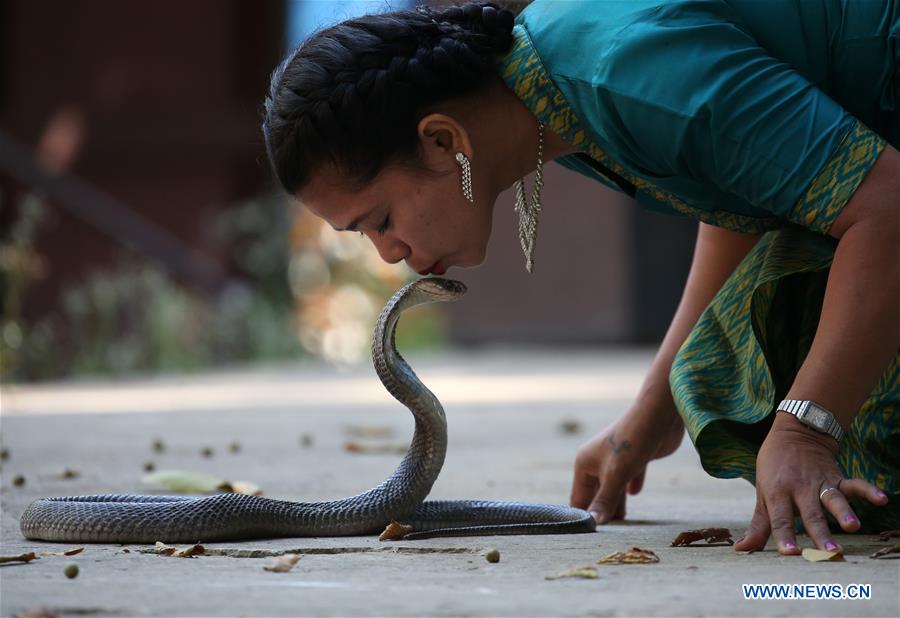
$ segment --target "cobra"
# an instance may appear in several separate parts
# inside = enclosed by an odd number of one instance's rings
[[[435,395],[425,387],[395,347],[394,337],[400,313],[421,303],[456,300],[467,291],[464,283],[430,276],[402,287],[387,303],[377,321],[374,332],[372,356],[378,377],[391,395],[407,407],[415,418],[415,429],[410,448],[394,473],[380,485],[356,496],[329,502],[303,503],[230,493],[201,497],[115,494],[44,498],[31,503],[21,517],[20,529],[29,540],[112,543],[194,542],[286,537],[363,535],[378,533],[394,520],[413,527],[403,539],[490,534],[546,534],[594,532],[595,522],[587,511],[558,505],[474,500],[424,501],[441,470],[447,449],[447,428],[444,410]]]

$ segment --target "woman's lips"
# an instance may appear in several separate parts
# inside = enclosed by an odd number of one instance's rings
[[[419,272],[420,275],[426,275],[431,274],[438,275],[442,275],[446,272],[446,268],[442,266],[441,262],[439,261],[431,266],[424,270]]]

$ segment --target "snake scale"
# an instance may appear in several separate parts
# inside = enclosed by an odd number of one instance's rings
[[[442,468],[447,446],[447,429],[444,411],[436,396],[424,385],[395,348],[394,336],[400,314],[408,308],[428,302],[456,300],[467,291],[462,282],[429,276],[402,287],[387,303],[377,321],[373,339],[373,359],[376,371],[386,389],[412,412],[416,424],[410,448],[395,472],[380,485],[356,496],[329,502],[301,503],[230,493],[202,497],[112,494],[45,498],[32,502],[21,517],[20,528],[27,539],[63,542],[130,543],[221,541],[260,538],[363,535],[379,533],[393,519],[413,527],[404,539],[450,536],[501,534],[548,534],[594,532],[595,522],[587,511],[558,505],[474,500],[424,501]]]

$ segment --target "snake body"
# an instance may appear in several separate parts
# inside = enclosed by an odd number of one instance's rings
[[[420,380],[395,348],[394,335],[400,314],[408,308],[427,302],[455,300],[467,291],[462,282],[429,276],[402,287],[388,302],[377,320],[373,340],[373,359],[376,371],[385,388],[411,411],[415,419],[415,429],[410,448],[395,472],[383,483],[359,495],[335,501],[302,503],[231,493],[203,497],[112,494],[45,498],[32,502],[20,518],[20,529],[27,539],[66,542],[131,543],[219,541],[258,538],[362,535],[378,533],[394,519],[413,528],[403,539],[488,534],[546,534],[594,532],[596,523],[588,512],[560,505],[466,500],[424,502],[443,465],[447,446],[446,418],[440,402]]]

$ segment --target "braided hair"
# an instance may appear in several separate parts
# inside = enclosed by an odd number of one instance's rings
[[[389,163],[417,161],[417,125],[426,108],[445,100],[471,94],[485,88],[496,74],[495,58],[512,47],[513,14],[490,3],[475,2],[441,11],[425,8],[371,15],[349,20],[318,32],[289,54],[273,73],[262,126],[267,152],[276,177],[287,192],[293,195],[308,183],[313,173],[324,164],[332,164],[359,187],[369,182]]]

